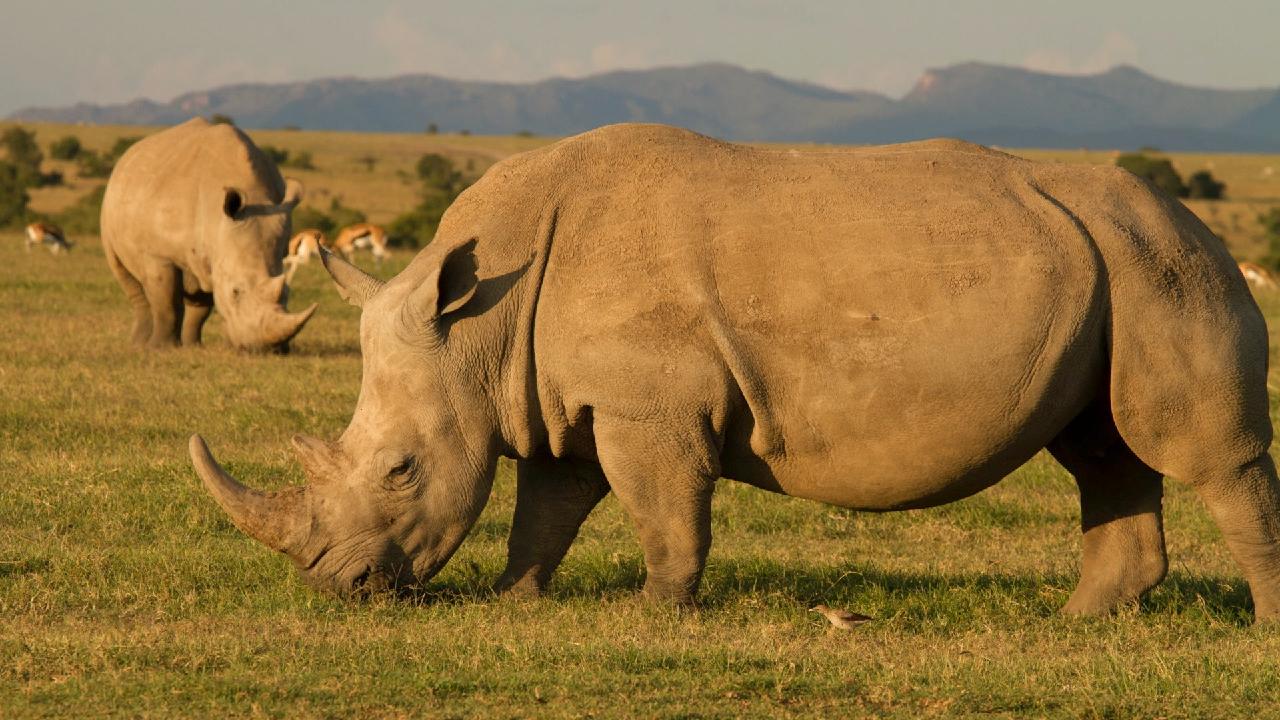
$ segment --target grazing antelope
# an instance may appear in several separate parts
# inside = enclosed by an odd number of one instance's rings
[[[1260,289],[1274,289],[1278,286],[1274,275],[1267,269],[1257,264],[1250,262],[1240,262],[1238,265],[1240,271],[1246,280],[1250,287]]]
[[[365,222],[351,225],[342,229],[332,244],[331,249],[342,254],[347,260],[351,260],[356,249],[370,248],[375,260],[379,266],[387,254],[387,240],[385,232],[382,228],[374,224]]]
[[[288,252],[283,261],[286,268],[287,281],[291,281],[299,265],[306,264],[313,255],[318,255],[320,247],[327,246],[327,241],[322,231],[318,229],[311,228],[299,232],[288,242]]]
[[[71,244],[66,238],[62,230],[56,224],[45,222],[34,222],[27,225],[25,230],[26,234],[25,248],[29,252],[33,245],[43,244],[48,247],[51,253],[56,254],[67,251],[71,248]]]

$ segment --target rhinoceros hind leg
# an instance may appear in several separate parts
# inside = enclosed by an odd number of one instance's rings
[[[1164,579],[1167,561],[1162,523],[1162,475],[1140,461],[1118,435],[1106,404],[1094,404],[1048,446],[1055,458],[1074,475],[1079,488],[1084,551],[1080,581],[1062,611],[1077,615],[1102,615],[1137,599]]]
[[[598,465],[541,459],[517,461],[517,496],[513,524],[508,542],[508,559],[506,568],[494,586],[497,591],[522,594],[541,594],[578,533],[580,525],[610,489]]]
[[[1249,585],[1258,619],[1280,620],[1280,486],[1268,449],[1273,439],[1267,387],[1268,337],[1266,325],[1234,268],[1224,262],[1221,292],[1178,295],[1188,306],[1176,308],[1178,322],[1115,314],[1112,384],[1113,417],[1127,445],[1150,467],[1193,486],[1208,508]],[[1117,307],[1127,310],[1161,308],[1156,299],[1145,304],[1132,302]]]
[[[637,527],[646,565],[645,597],[680,604],[692,604],[711,544],[711,502],[715,482],[720,470],[711,439],[693,423],[682,433],[680,428],[597,416],[594,426],[599,459],[610,486]]]
[[[104,242],[104,252],[110,269],[124,291],[134,313],[134,318],[131,333],[131,342],[137,345],[145,344],[151,336],[151,310],[143,286],[120,262],[108,243]]]
[[[1269,454],[1264,453],[1239,468],[1226,467],[1215,473],[1205,473],[1192,478],[1198,492],[1220,529],[1233,556],[1241,567],[1248,582],[1258,620],[1280,621],[1280,486],[1273,461]]]

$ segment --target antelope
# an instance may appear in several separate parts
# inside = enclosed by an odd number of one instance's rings
[[[1258,289],[1274,289],[1278,286],[1274,275],[1267,269],[1257,264],[1250,262],[1239,262],[1238,266],[1241,273],[1250,287]]]
[[[321,247],[327,247],[327,241],[322,231],[318,229],[311,228],[299,232],[288,242],[288,252],[283,261],[286,267],[287,280],[291,281],[299,265],[306,264],[313,255],[318,255]]]
[[[381,227],[370,223],[364,222],[347,226],[340,231],[332,244],[331,249],[343,255],[347,260],[351,260],[354,255],[356,249],[369,248],[373,254],[376,264],[380,265],[387,254],[387,241],[385,232]]]
[[[34,222],[27,225],[25,229],[26,234],[25,245],[26,249],[29,253],[33,245],[43,244],[48,247],[51,253],[58,254],[67,251],[71,248],[71,244],[66,238],[62,230],[57,225],[47,222]]]

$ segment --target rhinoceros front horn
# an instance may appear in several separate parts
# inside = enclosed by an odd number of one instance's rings
[[[273,312],[264,319],[264,339],[267,344],[274,345],[285,343],[298,334],[314,313],[319,305],[315,303],[303,311],[297,313]]]
[[[297,486],[274,492],[265,492],[247,488],[226,472],[212,456],[204,440],[198,435],[193,435],[189,442],[189,451],[194,465],[205,487],[239,529],[270,548],[291,555],[295,553],[305,540],[308,521],[304,487]]]

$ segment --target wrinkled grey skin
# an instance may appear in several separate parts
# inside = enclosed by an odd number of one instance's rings
[[[281,263],[290,233],[290,214],[301,198],[301,186],[295,181],[284,181],[274,166],[240,130],[225,124],[213,125],[197,118],[139,141],[126,152],[114,169],[103,200],[101,223],[104,251],[110,267],[134,309],[133,342],[158,347],[199,344],[204,324],[215,305],[225,320],[225,333],[232,344],[242,349],[283,351],[315,311],[315,306],[297,314],[286,313],[287,289]]]
[[[710,505],[719,477],[846,507],[878,511],[938,505],[988,488],[1046,446],[1079,481],[1084,551],[1082,577],[1065,610],[1077,614],[1105,613],[1160,583],[1167,566],[1161,516],[1162,474],[1189,482],[1206,502],[1249,582],[1260,619],[1280,615],[1280,494],[1268,448],[1271,438],[1266,392],[1267,334],[1260,313],[1222,244],[1180,204],[1122,170],[1032,163],[966,143],[937,141],[843,151],[788,153],[730,145],[662,126],[626,125],[603,128],[500,163],[450,208],[432,245],[385,285],[328,253],[322,257],[344,296],[362,307],[363,382],[352,422],[336,442],[294,438],[309,484],[270,494],[248,489],[221,470],[198,435],[191,439],[192,459],[207,488],[242,530],[292,559],[310,581],[341,591],[413,586],[433,576],[454,552],[486,502],[498,456],[517,458],[517,503],[501,589],[541,592],[595,503],[612,491],[636,524],[647,564],[646,595],[682,602],[693,600],[710,544]]]

